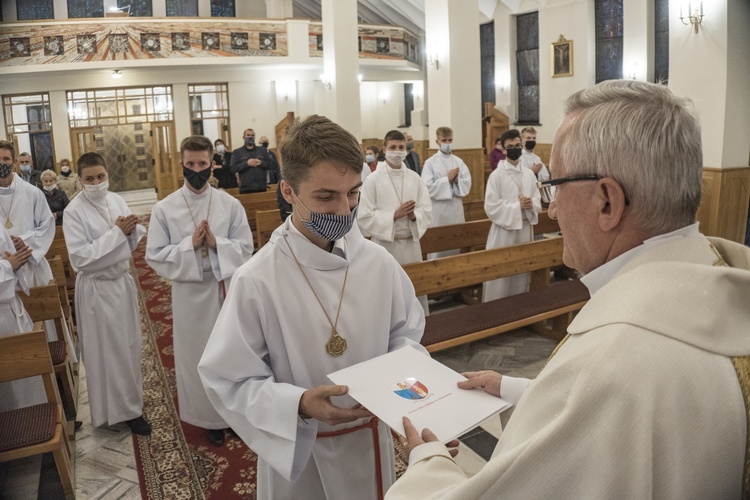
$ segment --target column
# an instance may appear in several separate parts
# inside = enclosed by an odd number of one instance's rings
[[[436,151],[435,130],[441,126],[450,126],[454,132],[454,153],[461,157],[468,166],[472,176],[472,191],[464,200],[481,200],[484,195],[484,157],[481,140],[481,120],[482,116],[479,20],[479,9],[478,0],[468,0],[460,2],[448,0],[431,0],[425,14],[426,38],[425,48],[427,63],[427,107],[429,115],[429,133],[430,155]]]
[[[323,70],[325,90],[326,116],[350,132],[361,141],[361,116],[359,83],[357,78],[359,65],[358,54],[358,33],[357,2],[334,0],[322,0],[323,42]]]
[[[295,17],[293,15],[293,4],[292,0],[266,0],[266,18],[275,18],[282,19]]]

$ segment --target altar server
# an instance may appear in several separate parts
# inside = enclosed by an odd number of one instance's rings
[[[385,135],[384,148],[386,161],[379,164],[377,169],[363,185],[357,220],[361,229],[372,236],[372,241],[384,247],[401,265],[422,261],[420,239],[430,225],[432,206],[427,188],[418,174],[406,167],[404,160],[407,154],[405,137],[399,130],[391,130]],[[419,301],[428,314],[427,296],[422,296]]]
[[[515,128],[501,134],[500,142],[506,157],[490,175],[488,179],[485,197],[485,210],[492,223],[486,245],[486,249],[499,248],[533,241],[533,227],[538,221],[538,214],[541,210],[541,198],[536,183],[537,179],[531,170],[521,166],[521,136]],[[529,281],[529,272],[485,282],[483,286],[483,298],[484,302],[528,291]]]
[[[439,127],[436,131],[436,143],[439,149],[437,153],[425,161],[421,176],[427,187],[432,201],[432,212],[431,227],[457,224],[465,222],[463,203],[463,199],[471,190],[472,181],[470,172],[463,160],[452,153],[453,133],[451,127]],[[429,254],[428,259],[437,258],[457,254],[458,250]]]
[[[141,347],[142,343],[136,286],[129,272],[132,252],[145,233],[145,228],[138,224],[138,217],[132,214],[121,196],[108,191],[108,173],[104,156],[91,152],[82,155],[77,162],[77,169],[85,190],[68,205],[63,223],[63,229],[71,264],[77,273],[75,295],[76,316],[82,345],[82,355],[87,375],[87,383],[92,422],[95,427],[110,425],[125,421],[134,433],[144,435],[150,434],[151,426],[143,417],[143,394],[141,368]]]
[[[321,499],[375,499],[395,481],[393,446],[389,428],[355,405],[345,386],[330,385],[327,374],[408,345],[425,352],[418,343],[424,330],[424,313],[401,266],[381,247],[363,238],[355,222],[361,182],[362,154],[356,138],[328,119],[314,115],[290,129],[280,147],[282,162],[282,192],[293,208],[293,213],[254,257],[237,272],[198,369],[212,403],[241,438],[258,454],[258,499],[296,498]]]
[[[181,188],[157,203],[153,209],[147,243],[146,262],[162,277],[172,281],[173,336],[178,402],[181,421],[206,429],[209,442],[217,447],[224,443],[227,424],[209,402],[198,375],[197,366],[222,305],[230,280],[237,269],[250,258],[253,252],[253,241],[245,210],[238,200],[224,191],[212,188],[207,184],[213,162],[213,145],[208,138],[201,136],[189,136],[181,142],[180,151],[185,182]]]

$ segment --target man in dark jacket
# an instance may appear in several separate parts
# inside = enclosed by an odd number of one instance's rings
[[[42,172],[33,169],[33,164],[31,156],[26,152],[20,153],[17,159],[20,170],[19,177],[25,181],[41,189],[42,189],[43,184],[40,176]]]
[[[267,171],[273,170],[275,163],[266,149],[255,145],[255,133],[253,129],[246,129],[243,134],[244,144],[242,147],[236,149],[232,152],[231,169],[232,173],[239,173],[239,180],[240,194],[266,191],[267,185]]]

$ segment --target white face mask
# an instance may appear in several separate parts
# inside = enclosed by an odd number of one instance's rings
[[[452,149],[452,145],[448,143],[441,143],[440,146],[440,151],[445,154],[451,154]]]
[[[94,198],[103,198],[106,194],[108,190],[109,184],[108,179],[98,184],[84,184],[83,186],[87,196]]]
[[[225,153],[225,146],[223,145],[219,145],[215,147],[217,148],[216,149],[217,153],[221,155]]]
[[[53,184],[51,185],[44,185],[43,188],[46,191],[50,192],[55,189],[56,186]]]
[[[404,151],[386,151],[385,155],[387,160],[390,165],[400,166],[408,153]]]
[[[70,168],[67,166],[62,166],[61,168],[61,172],[62,172],[66,173],[70,171]]]

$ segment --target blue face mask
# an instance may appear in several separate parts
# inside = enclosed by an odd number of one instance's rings
[[[21,165],[20,167],[22,172],[27,173],[31,171],[31,165]]]
[[[354,207],[348,215],[340,215],[320,213],[314,212],[308,209],[295,194],[293,194],[296,199],[310,214],[308,220],[300,219],[304,226],[313,234],[328,241],[335,241],[346,235],[352,228],[357,213],[358,205]]]

